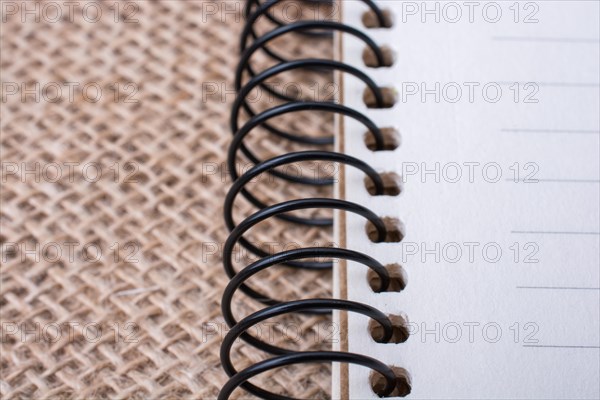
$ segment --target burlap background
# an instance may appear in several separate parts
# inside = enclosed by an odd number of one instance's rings
[[[2,172],[1,218],[2,268],[0,301],[2,326],[0,394],[2,398],[214,398],[227,379],[218,362],[222,335],[220,299],[226,280],[218,250],[228,234],[222,221],[222,200],[230,183],[221,165],[231,136],[227,123],[233,95],[222,90],[231,90],[241,24],[241,3],[186,0],[111,2],[90,3],[2,1],[2,89],[1,142]],[[275,391],[308,398],[326,397],[330,386],[328,366],[305,366],[280,370],[258,380]],[[295,273],[282,269],[255,281],[256,287],[285,298],[317,297],[329,293],[331,282],[327,275]],[[258,240],[287,242],[327,240],[330,233],[315,229],[298,231],[275,223],[257,232]],[[312,195],[309,187],[292,188],[273,182],[263,193],[272,200]],[[235,349],[236,365],[242,367],[265,357],[251,347],[240,344]],[[323,318],[300,318],[297,325],[303,334],[321,338],[328,334],[316,331]],[[326,122],[315,117],[302,119],[301,127],[321,127]],[[283,150],[270,142],[263,143],[269,155]],[[219,91],[208,96],[203,83],[217,84]],[[242,297],[237,307],[255,309],[255,305]],[[289,336],[275,334],[274,342],[290,342]],[[63,15],[59,20],[49,3],[57,4]],[[239,210],[247,215],[252,209],[246,205]]]

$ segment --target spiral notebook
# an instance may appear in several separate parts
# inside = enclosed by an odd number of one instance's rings
[[[229,378],[218,399],[225,400],[240,388],[261,398],[286,399],[280,385],[259,385],[254,377],[293,364],[333,362],[332,397],[336,399],[372,399],[389,396],[416,399],[596,399],[600,397],[600,116],[600,3],[593,1],[429,2],[355,0],[290,2],[296,7],[333,7],[313,20],[282,20],[274,10],[290,10],[286,0],[247,0],[235,86],[237,93],[230,120],[233,137],[226,164],[233,183],[224,202],[225,221],[230,233],[223,247],[223,265],[230,280],[222,299],[222,311],[229,329],[221,347],[221,362]],[[321,314],[332,311],[336,337],[332,350],[294,351],[257,334],[257,325],[288,314]],[[334,298],[280,300],[270,297],[249,280],[258,272],[284,265],[294,270],[333,270]],[[275,220],[308,228],[334,228],[336,246],[295,248],[271,254],[251,241],[248,231],[264,221]],[[267,85],[273,77],[300,70],[334,74],[337,100],[296,98]],[[276,203],[263,201],[251,182],[268,173],[288,185],[335,185],[335,198],[298,198]],[[336,117],[335,135],[317,137],[272,123],[275,118],[306,111],[330,113]],[[277,39],[298,40],[308,37],[333,43],[335,60],[310,57],[285,58],[273,44]],[[327,161],[340,165],[334,178],[295,176],[283,167],[306,161]],[[261,144],[269,149],[269,139],[294,142],[306,148],[264,160],[248,141],[249,134],[264,135]],[[268,356],[264,360],[243,368],[234,364],[232,354],[240,339]],[[239,317],[232,309],[232,298],[238,293],[264,306],[258,312]],[[258,88],[277,98],[260,112],[248,98]],[[242,196],[258,210],[244,220],[235,221],[233,211]],[[232,255],[240,245],[257,258],[240,267]],[[334,209],[334,219],[301,216],[296,211]],[[272,29],[259,34],[254,26],[260,21],[269,23]],[[271,61],[265,68],[254,61],[259,52]],[[250,161],[253,167],[238,173],[237,161]]]
[[[365,68],[364,42],[349,34],[338,35],[338,59],[367,72],[378,85],[396,91],[396,104],[390,109],[368,109],[364,103],[365,83],[348,74],[338,75],[342,103],[363,112],[382,127],[394,128],[394,151],[371,152],[365,145],[365,128],[348,116],[339,120],[338,150],[366,161],[378,171],[396,173],[402,191],[398,197],[372,197],[364,189],[362,173],[347,167],[338,188],[340,198],[368,206],[379,215],[392,217],[403,237],[400,243],[371,243],[367,238],[361,218],[351,214],[339,214],[338,244],[375,256],[384,264],[399,264],[403,291],[374,294],[365,279],[365,272],[351,262],[338,264],[336,289],[340,298],[361,301],[402,319],[409,338],[401,344],[374,344],[362,318],[351,313],[340,317],[340,350],[363,353],[404,369],[410,380],[410,399],[596,399],[600,397],[599,166],[599,81],[599,3],[590,1],[504,2],[422,2],[376,1],[395,21],[390,29],[367,29],[363,23],[376,20],[364,2],[340,1],[342,22],[364,30],[380,46],[387,46],[394,52],[394,64],[386,68]],[[352,365],[340,367],[334,380],[335,398],[373,399],[368,370]]]

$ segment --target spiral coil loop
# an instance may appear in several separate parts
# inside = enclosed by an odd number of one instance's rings
[[[248,333],[251,328],[270,318],[291,313],[320,314],[341,310],[365,315],[378,323],[384,333],[376,340],[386,344],[393,336],[393,327],[390,318],[378,310],[365,304],[339,299],[304,299],[285,301],[274,299],[248,286],[245,282],[256,274],[277,265],[310,270],[332,269],[332,261],[305,261],[317,258],[348,260],[361,264],[372,270],[380,279],[379,292],[387,290],[390,283],[389,271],[373,257],[349,249],[322,247],[308,247],[271,254],[251,243],[244,235],[249,229],[263,221],[275,218],[305,226],[327,227],[334,225],[331,218],[305,218],[290,214],[299,210],[335,209],[360,215],[376,228],[376,242],[384,242],[387,232],[383,220],[366,207],[343,200],[327,198],[310,198],[290,200],[272,205],[265,204],[247,188],[248,183],[262,174],[269,174],[278,179],[305,185],[324,186],[333,185],[333,178],[306,178],[283,173],[276,168],[305,161],[324,161],[341,164],[361,170],[371,180],[376,195],[384,194],[384,184],[380,175],[365,162],[345,154],[317,149],[293,152],[262,160],[243,143],[247,135],[259,128],[273,135],[302,145],[321,146],[333,144],[333,136],[302,136],[274,126],[269,121],[285,114],[306,111],[319,111],[347,116],[363,124],[373,137],[377,149],[384,149],[383,134],[377,125],[362,113],[331,101],[298,100],[266,85],[266,80],[286,72],[306,69],[320,73],[336,71],[349,74],[361,80],[372,93],[378,107],[383,105],[383,94],[373,80],[360,70],[341,62],[325,59],[309,58],[297,60],[288,60],[267,47],[270,42],[285,35],[296,34],[326,40],[335,31],[352,35],[361,40],[371,49],[380,65],[384,64],[383,55],[379,46],[361,31],[338,22],[312,20],[284,23],[268,11],[283,0],[247,0],[245,11],[246,23],[241,36],[241,59],[236,71],[235,84],[237,95],[231,112],[230,125],[234,137],[229,149],[227,165],[233,184],[226,197],[224,207],[224,218],[230,234],[223,248],[223,264],[230,281],[222,298],[222,313],[230,329],[221,347],[222,366],[230,378],[218,397],[225,400],[238,386],[264,399],[290,399],[247,382],[250,378],[269,370],[293,364],[335,362],[356,364],[370,368],[383,376],[385,385],[377,394],[381,396],[389,396],[398,384],[392,368],[366,355],[333,351],[298,352],[269,344]],[[234,342],[239,338],[274,357],[239,371],[233,365],[230,354]],[[268,307],[237,321],[232,313],[232,299],[238,290]],[[256,87],[264,90],[284,103],[259,112],[251,107],[248,96]],[[239,223],[234,221],[233,210],[236,199],[240,194],[259,210]],[[232,254],[237,244],[257,256],[258,260],[238,271],[235,271]],[[252,65],[252,57],[260,51],[277,64],[262,71],[257,71]],[[240,176],[235,168],[239,151],[255,165]],[[260,36],[256,33],[255,24],[262,16],[276,25],[274,29]],[[372,10],[380,24],[384,26],[383,12],[370,0],[361,0]],[[333,0],[303,0],[312,3],[332,4]],[[247,119],[241,126],[239,121],[243,111]],[[244,83],[244,74],[249,78]]]

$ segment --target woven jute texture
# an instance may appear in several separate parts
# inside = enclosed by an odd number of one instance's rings
[[[221,264],[221,248],[228,234],[222,219],[223,199],[231,182],[223,165],[231,137],[228,122],[242,21],[242,3],[189,0],[117,2],[43,2],[2,0],[1,66],[2,74],[1,152],[2,161],[1,232],[2,255],[0,300],[2,328],[0,394],[2,398],[215,398],[227,378],[220,365],[219,350],[225,330],[220,308],[221,293],[228,281]],[[251,281],[255,288],[282,300],[328,296],[332,287],[329,274],[278,268]],[[277,370],[252,381],[278,393],[307,398],[326,398],[330,390],[329,365],[308,365]],[[277,322],[264,340],[292,348],[326,348],[333,329],[326,318],[304,316]],[[332,232],[268,222],[254,233],[253,241],[278,245],[326,243]],[[260,193],[269,203],[318,194],[313,188],[270,181],[262,183]],[[266,355],[241,342],[234,347],[233,358],[238,369],[264,359]],[[331,128],[331,121],[320,116],[300,115],[285,123],[314,132]],[[262,134],[249,143],[265,156],[282,153],[287,148]],[[240,295],[234,307],[238,318],[261,307]],[[254,210],[242,198],[236,207],[236,221]],[[293,40],[284,45],[291,53],[301,51],[302,41]],[[238,268],[248,263],[249,254],[240,254]],[[316,48],[320,54],[329,52],[329,41]],[[235,397],[248,397],[243,391],[236,391]]]

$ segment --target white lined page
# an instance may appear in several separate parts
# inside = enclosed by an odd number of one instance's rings
[[[397,88],[400,101],[390,110],[368,110],[362,102],[363,83],[349,76],[343,77],[344,103],[365,113],[381,127],[394,126],[401,132],[402,142],[396,151],[374,153],[365,148],[362,138],[365,128],[349,118],[344,119],[344,151],[365,160],[381,171],[395,171],[403,176],[403,193],[397,197],[370,197],[364,189],[362,174],[347,168],[344,198],[370,207],[379,214],[399,218],[406,228],[403,243],[371,244],[365,236],[363,219],[347,214],[346,233],[348,247],[370,254],[383,263],[401,263],[408,276],[407,288],[400,293],[373,294],[366,281],[364,268],[348,263],[348,298],[373,304],[388,313],[406,315],[413,334],[405,344],[377,344],[370,338],[364,317],[349,315],[348,351],[366,352],[389,364],[406,368],[412,377],[412,399],[484,398],[489,399],[594,399],[600,397],[600,258],[600,120],[600,73],[599,2],[519,2],[517,23],[514,2],[496,2],[503,16],[493,23],[483,17],[482,8],[493,2],[479,2],[472,17],[449,23],[453,14],[436,16],[421,13],[422,2],[376,1],[379,6],[392,10],[396,19],[395,28],[366,30],[378,43],[391,45],[398,55],[393,68],[373,69],[365,68],[361,58],[363,43],[346,34],[342,40],[343,60],[368,72],[379,85]],[[350,366],[350,398],[376,398],[369,387],[367,369]],[[365,5],[356,1],[343,1],[343,22],[360,27]],[[427,7],[444,7],[448,2],[427,2]],[[459,101],[451,90],[457,86],[463,90]],[[503,91],[497,102],[492,92],[497,87]],[[422,175],[438,166],[440,172]],[[455,2],[466,13],[465,2]],[[490,91],[486,97],[482,90],[486,84]],[[423,86],[431,91],[422,98]],[[470,99],[469,85],[474,88]]]

